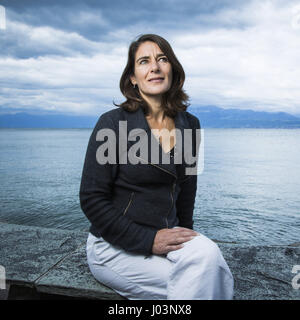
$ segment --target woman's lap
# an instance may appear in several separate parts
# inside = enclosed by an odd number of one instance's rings
[[[96,238],[90,233],[87,242],[87,256],[90,269],[96,279],[114,290],[123,296],[133,300],[138,299],[192,299],[196,291],[201,291],[201,285],[205,292],[200,294],[205,298],[216,297],[220,296],[219,292],[224,290],[229,292],[225,296],[230,296],[231,287],[233,287],[232,276],[228,267],[217,245],[202,234],[185,243],[183,248],[175,251],[169,252],[167,256],[152,255],[146,258],[142,255],[127,252],[120,248],[111,245],[102,238]],[[206,293],[210,290],[211,282],[215,282],[215,286],[220,286],[220,291],[213,288],[214,293]],[[229,283],[223,289],[224,284],[217,285],[220,281]],[[222,274],[227,279],[222,279]]]
[[[113,289],[122,295],[130,299],[166,299],[166,289],[168,276],[173,263],[163,256],[153,255],[147,257],[137,254],[129,253],[118,247],[109,244],[102,238],[97,238],[89,234],[87,245],[87,253],[89,266],[93,274],[97,280]]]

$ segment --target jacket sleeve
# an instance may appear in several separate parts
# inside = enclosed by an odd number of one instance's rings
[[[112,119],[107,114],[103,114],[99,119],[92,133],[88,145],[82,175],[79,195],[81,208],[89,220],[92,225],[100,231],[102,237],[111,244],[120,246],[126,251],[149,255],[152,251],[153,242],[157,231],[153,228],[147,226],[143,226],[134,222],[125,216],[112,204],[112,195],[116,173],[118,169],[118,164],[98,164],[96,157],[96,153],[99,146],[107,141],[96,141],[97,132],[102,128],[111,129],[116,133],[116,138],[118,139],[116,128]]]
[[[176,203],[177,216],[179,220],[179,226],[191,229],[193,229],[193,214],[196,194],[197,188],[197,175],[187,175],[180,184],[180,191]],[[195,123],[192,127],[194,129],[200,129],[200,121],[194,117],[193,119]],[[196,134],[200,134],[200,131],[195,130],[193,131],[194,137],[194,142],[197,150],[197,155],[199,151],[199,145],[197,149],[196,143]]]
[[[197,175],[192,175],[182,182],[180,186],[181,188],[176,204],[177,210],[177,216],[179,220],[179,226],[191,229],[193,229],[193,213],[196,193],[197,187]]]

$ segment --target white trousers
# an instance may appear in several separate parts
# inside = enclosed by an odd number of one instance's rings
[[[152,255],[146,258],[142,255],[127,252],[118,246],[114,246],[105,241],[102,237],[98,238],[89,233],[87,241],[87,258],[89,267],[94,277],[100,282],[109,287],[124,297],[131,300],[229,300],[233,298],[233,287],[234,283],[232,275],[226,262],[225,261],[219,248],[215,243],[204,235],[200,234],[184,244],[184,247],[178,250],[169,252],[167,255]]]

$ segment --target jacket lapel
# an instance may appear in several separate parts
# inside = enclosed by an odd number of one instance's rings
[[[126,112],[127,130],[128,138],[133,141],[129,141],[129,147],[136,143],[139,139],[135,140],[136,136],[140,136],[143,141],[148,141],[148,158],[144,158],[144,156],[136,157],[143,163],[151,165],[174,176],[176,178],[178,177],[178,173],[176,168],[176,164],[162,162],[162,155],[164,152],[160,144],[156,138],[152,133],[144,114],[142,107],[139,107],[136,112]],[[183,146],[184,133],[184,129],[190,128],[187,119],[183,116],[183,112],[178,112],[174,120],[175,128],[179,130],[181,134],[182,140],[181,145]],[[151,162],[151,142],[159,151],[160,156],[159,159],[159,163]],[[176,131],[176,143],[175,147],[176,152],[181,151],[183,156],[184,149],[179,145],[179,139]],[[183,159],[182,155],[180,159]]]

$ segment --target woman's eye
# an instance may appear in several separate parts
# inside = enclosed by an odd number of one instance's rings
[[[168,62],[168,59],[165,57],[161,57],[157,60],[160,61],[162,60],[164,62]],[[144,60],[140,60],[139,64],[145,64],[149,61],[146,59],[142,59]]]
[[[163,60],[164,62],[168,62],[168,59],[166,57],[162,57],[158,60]]]

